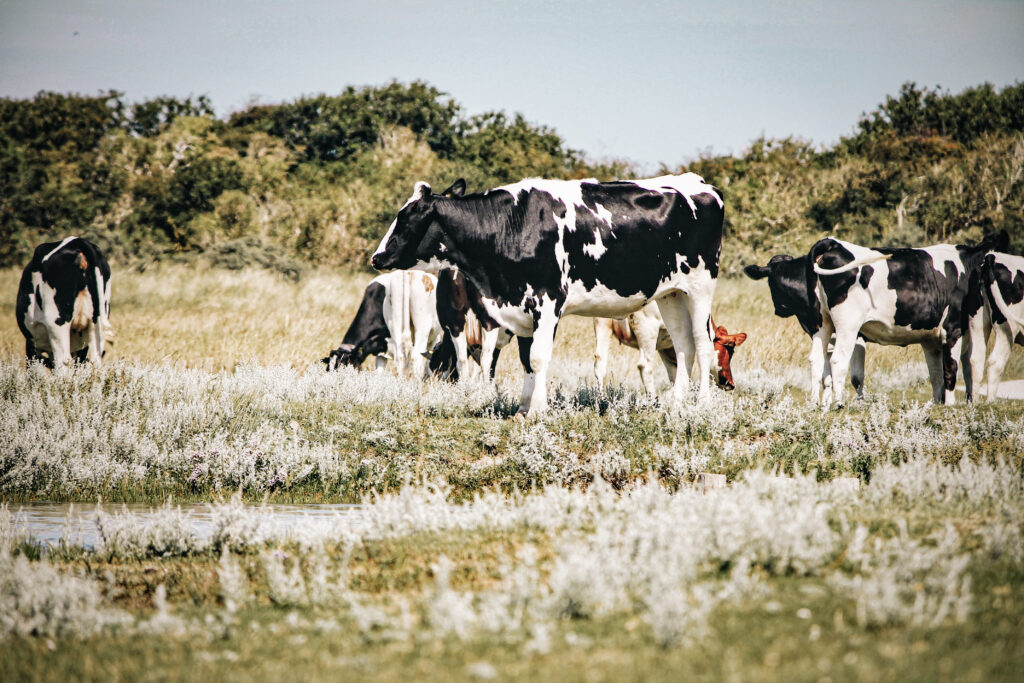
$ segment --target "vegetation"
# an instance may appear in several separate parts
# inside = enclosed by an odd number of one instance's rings
[[[513,351],[502,355],[496,389],[479,382],[422,384],[385,373],[324,372],[317,360],[342,335],[367,275],[316,268],[297,281],[266,271],[161,264],[143,272],[120,272],[114,289],[116,341],[102,368],[81,367],[64,375],[22,365],[12,299],[0,305],[0,467],[0,678],[14,680],[302,676],[442,679],[644,677],[834,678],[868,677],[1013,679],[1024,651],[1024,504],[1020,402],[933,408],[918,350],[874,347],[868,351],[867,399],[825,414],[805,403],[806,351],[795,321],[775,318],[764,283],[727,279],[716,297],[717,320],[751,334],[732,362],[738,389],[670,410],[642,393],[632,349],[613,348],[606,396],[592,389],[590,320],[566,318],[557,337],[553,410],[529,425],[512,421],[521,377]],[[19,521],[19,507],[40,499],[94,503],[101,496],[109,511],[96,511],[99,542],[85,546],[68,530],[63,544],[41,545]],[[280,525],[261,502],[360,502],[362,507],[300,524]],[[703,470],[727,474],[728,488],[703,492],[696,475]],[[203,534],[187,504],[214,502]],[[119,500],[159,506],[149,513],[108,508]],[[13,292],[19,270],[0,271],[0,288]],[[1024,376],[1019,353],[1006,376]]]
[[[457,385],[347,369],[327,374],[317,360],[339,341],[369,276],[356,269],[417,178],[441,184],[460,174],[480,188],[528,175],[622,177],[628,164],[592,165],[548,129],[500,112],[466,119],[456,102],[418,82],[256,106],[219,121],[204,98],[127,104],[114,92],[91,98],[44,93],[29,101],[0,101],[0,292],[0,436],[0,680],[350,678],[448,680],[482,679],[1015,680],[1024,662],[1024,408],[1021,401],[934,407],[918,349],[869,347],[865,399],[825,413],[806,403],[807,344],[794,319],[776,319],[766,286],[740,277],[719,282],[715,321],[750,335],[732,361],[738,389],[669,408],[642,392],[632,349],[613,348],[606,394],[592,388],[592,323],[572,316],[561,323],[554,356],[552,409],[537,421],[515,422],[521,376],[514,350],[503,352],[496,387],[470,378]],[[803,248],[825,231],[864,241],[966,240],[1006,227],[1021,245],[1022,88],[977,88],[955,96],[910,85],[861,121],[858,134],[825,151],[798,140],[757,140],[741,157],[703,157],[689,166],[725,189],[730,209],[724,267]],[[42,239],[74,232],[96,238],[118,261],[111,321],[118,333],[103,365],[55,373],[23,363],[13,297],[27,249]],[[18,510],[40,500],[94,504],[98,542],[85,544],[70,531],[54,546],[36,541]],[[295,525],[281,524],[262,503],[358,503],[360,507]],[[1024,355],[1014,354],[1004,379],[1024,378]],[[701,472],[725,474],[726,488],[704,489]],[[211,504],[207,525],[198,525],[192,502]],[[151,504],[150,512],[110,509],[120,501]]]
[[[131,104],[115,91],[88,97],[44,92],[29,100],[0,99],[0,265],[22,265],[36,243],[74,233],[91,237],[116,261],[141,265],[191,254],[245,251],[252,262],[298,274],[304,264],[346,264],[361,267],[417,179],[441,186],[465,176],[471,189],[484,189],[530,176],[605,179],[631,177],[637,170],[628,162],[595,163],[566,145],[554,130],[499,111],[468,117],[453,98],[422,82],[346,89],[339,95],[318,95],[278,104],[254,104],[219,120],[207,98],[163,98]],[[988,84],[956,94],[908,85],[859,121],[857,133],[826,150],[800,139],[758,139],[740,156],[703,156],[681,167],[665,167],[663,171],[693,170],[725,190],[728,198],[728,247],[723,254],[724,272],[736,275],[742,263],[765,260],[772,253],[801,251],[827,233],[867,243],[913,244],[975,240],[990,230],[1008,229],[1019,252],[1024,242],[1024,83],[997,90]]]

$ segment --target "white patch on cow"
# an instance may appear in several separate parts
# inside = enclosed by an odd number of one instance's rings
[[[388,230],[379,245],[373,256],[376,256],[383,253],[389,241],[393,235],[397,224],[397,217],[390,225]]]
[[[590,244],[582,246],[582,251],[596,260],[598,260],[607,250],[598,232],[596,235],[596,240],[594,244]]]
[[[938,244],[921,249],[931,255],[933,263],[933,267],[940,275],[946,276],[945,265],[946,262],[952,262],[957,272],[958,276],[963,275],[964,269],[959,252],[954,245],[948,244]]]
[[[640,292],[628,297],[625,297],[597,281],[592,289],[587,289],[579,280],[571,280],[568,285],[565,301],[562,310],[563,315],[572,314],[577,315],[616,318],[624,317],[643,306],[649,300]]]
[[[583,246],[582,251],[586,254],[597,260],[608,250],[604,243],[600,229],[595,229],[594,232],[595,243]],[[610,228],[612,228],[612,214],[602,204],[595,204],[595,208],[594,215],[603,222]]]
[[[430,185],[423,181],[417,181],[414,186],[414,192],[406,201],[401,208],[398,213],[414,202],[422,198],[425,194],[429,194],[431,190]],[[393,235],[397,224],[397,216],[390,225],[388,230],[379,245],[373,256],[376,256],[384,251],[388,242]]]
[[[77,236],[71,236],[66,238],[56,247],[48,253],[43,257],[42,262],[46,261],[57,252],[61,250],[68,243],[73,240],[78,239]]]
[[[720,208],[723,206],[723,200],[713,186],[706,183],[702,177],[694,173],[687,173],[679,175],[668,175],[652,178],[629,181],[642,188],[657,192],[674,191],[682,195],[686,200],[696,218],[696,205],[692,197],[701,194],[708,194],[714,197]]]

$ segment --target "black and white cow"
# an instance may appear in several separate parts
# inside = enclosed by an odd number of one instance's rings
[[[384,315],[384,302],[386,294],[386,284],[390,278],[390,274],[375,277],[366,288],[359,307],[343,338],[341,345],[330,352],[329,356],[322,359],[328,370],[333,370],[342,365],[359,368],[370,355],[376,356],[376,367],[381,370],[386,366],[389,335],[388,327]]]
[[[776,317],[784,318],[794,317],[807,335],[813,338],[821,326],[821,315],[813,294],[817,277],[808,278],[808,256],[775,255],[763,266],[751,264],[744,267],[744,273],[753,280],[767,279]],[[849,378],[858,396],[863,396],[865,352],[865,342],[863,337],[858,335],[849,364]],[[831,399],[831,372],[829,362],[831,355],[827,348],[822,378],[825,388],[823,400],[828,403]]]
[[[995,400],[1001,376],[1015,343],[1024,346],[1024,257],[993,252],[986,255],[982,264],[979,278],[995,337],[992,349],[988,359],[986,392],[988,402]]]
[[[432,373],[453,380],[469,376],[468,358],[472,357],[480,367],[485,379],[493,380],[500,350],[511,340],[512,334],[499,326],[492,320],[482,321],[480,316],[486,316],[479,293],[469,280],[457,269],[445,268],[438,275],[437,298],[437,317],[444,334],[431,356],[430,367]]]
[[[825,347],[834,330],[836,338],[830,365],[833,389],[833,402],[842,403],[846,372],[858,333],[874,343],[893,345],[920,344],[924,350],[936,403],[953,404],[959,358],[963,362],[967,399],[973,399],[973,377],[980,379],[984,363],[984,339],[972,340],[971,328],[977,328],[976,317],[983,314],[980,298],[976,303],[969,298],[971,276],[976,276],[987,251],[1006,248],[1009,239],[1005,232],[991,235],[974,247],[944,244],[921,248],[866,248],[833,238],[826,238],[815,244],[809,252],[808,279],[816,277],[815,295],[822,313],[822,326],[813,336],[811,362],[812,399],[817,400],[825,360]]]
[[[368,355],[377,355],[376,365],[379,370],[385,366],[389,357],[394,359],[399,375],[410,375],[418,379],[423,377],[431,349],[441,333],[436,314],[436,276],[428,273],[409,271],[400,271],[379,276],[372,281],[366,290],[359,309],[340,346],[322,361],[331,370],[342,364],[358,367]]]
[[[29,361],[39,360],[49,367],[65,367],[75,360],[101,363],[110,330],[109,322],[110,300],[110,267],[96,244],[82,238],[68,237],[62,241],[42,244],[37,247],[30,263],[25,267],[20,281],[16,304],[16,314],[18,325],[26,340],[26,356]]]
[[[531,179],[478,194],[448,197],[432,193],[428,184],[419,182],[370,261],[378,269],[457,267],[475,285],[488,317],[520,338],[520,357],[526,371],[520,412],[543,411],[547,407],[546,381],[556,327],[563,314],[620,318],[656,299],[678,355],[691,360],[696,352],[699,365],[699,395],[705,395],[714,358],[710,313],[717,277],[723,225],[723,202],[716,189],[694,173],[641,180],[606,183]],[[689,386],[688,373],[677,373],[672,399],[680,400]]]

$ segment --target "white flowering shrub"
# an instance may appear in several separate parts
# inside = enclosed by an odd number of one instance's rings
[[[971,576],[966,572],[972,556],[961,549],[960,538],[951,524],[932,543],[910,538],[904,521],[900,519],[898,536],[887,540],[877,539],[869,540],[866,530],[858,528],[847,550],[847,559],[854,567],[853,576],[836,572],[829,580],[840,594],[849,595],[856,605],[857,620],[862,625],[888,625],[905,623],[916,626],[935,627],[947,620],[962,622],[967,619],[972,605]]]
[[[24,555],[13,556],[6,548],[0,551],[0,638],[11,636],[90,637],[109,629],[131,625],[133,621],[131,616],[108,606],[97,583],[93,580],[77,577],[55,569],[46,562],[31,562]]]

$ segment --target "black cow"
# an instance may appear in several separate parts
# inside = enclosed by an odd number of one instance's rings
[[[983,259],[989,250],[1005,250],[1009,236],[1004,232],[986,237],[977,247],[944,244],[921,248],[886,248],[870,249],[832,238],[822,239],[811,248],[806,270],[808,281],[817,278],[814,294],[822,314],[822,325],[813,338],[811,361],[812,398],[816,399],[825,360],[825,347],[834,330],[836,338],[831,364],[834,403],[842,403],[843,381],[858,333],[874,343],[896,345],[920,344],[924,350],[936,403],[953,404],[959,357],[963,363],[967,400],[973,398],[973,377],[980,378],[984,362],[984,339],[975,339],[971,331],[978,328],[976,316],[983,315],[982,300],[969,296],[971,277],[976,278]]]
[[[430,370],[434,374],[454,381],[468,374],[468,358],[472,357],[479,365],[487,380],[493,380],[500,350],[511,340],[511,333],[499,327],[493,320],[487,319],[479,293],[470,281],[456,269],[445,268],[438,273],[436,309],[439,323],[444,333],[431,355]],[[484,315],[486,322],[480,320]]]
[[[620,318],[656,299],[677,353],[691,362],[695,352],[699,362],[699,393],[705,396],[714,359],[710,313],[717,278],[722,236],[723,202],[717,190],[694,173],[641,180],[606,183],[532,179],[479,194],[448,197],[432,193],[428,184],[418,183],[370,261],[374,268],[385,271],[404,268],[456,267],[476,286],[488,318],[520,337],[520,356],[526,370],[520,412],[543,411],[547,406],[546,381],[556,327],[563,314]],[[688,373],[677,373],[672,398],[680,401],[689,384]]]
[[[375,277],[364,291],[363,298],[355,316],[344,336],[341,345],[330,353],[328,357],[321,359],[330,371],[342,365],[359,367],[368,356],[377,355],[376,365],[379,370],[387,364],[386,352],[388,348],[389,331],[384,317],[384,304],[388,275]]]
[[[62,241],[42,244],[36,248],[32,260],[23,270],[16,301],[16,316],[19,327],[26,340],[26,354],[28,361],[41,361],[48,367],[64,367],[76,360],[100,363],[105,352],[105,345],[112,334],[109,323],[110,301],[110,268],[103,254],[95,244],[80,237],[68,237]]]
[[[808,280],[807,265],[809,261],[806,255],[795,257],[787,255],[775,255],[765,266],[751,265],[744,266],[744,273],[753,280],[767,279],[776,316],[781,318],[794,317],[808,336],[813,337],[821,327],[821,315],[812,296],[816,281],[815,276]],[[851,357],[849,373],[851,382],[858,396],[863,396],[865,350],[865,341],[859,334]],[[830,400],[831,376],[829,361],[831,354],[827,352],[822,379],[825,385],[826,402]]]

